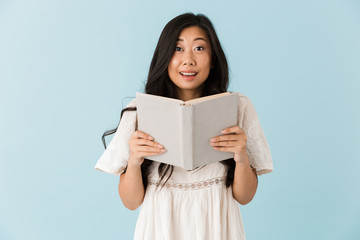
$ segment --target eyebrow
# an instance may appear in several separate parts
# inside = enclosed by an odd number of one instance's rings
[[[202,37],[198,37],[193,40],[195,41],[202,40],[206,42],[208,41]],[[185,41],[182,39],[178,38],[177,41]]]

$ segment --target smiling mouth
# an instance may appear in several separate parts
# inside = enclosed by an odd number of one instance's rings
[[[184,72],[180,72],[181,75],[186,76],[193,76],[197,75],[197,72],[191,73]]]

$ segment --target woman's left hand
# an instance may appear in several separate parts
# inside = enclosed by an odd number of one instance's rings
[[[218,151],[233,152],[234,154],[234,160],[239,163],[241,162],[248,161],[246,148],[247,138],[244,130],[242,129],[238,126],[232,126],[234,127],[226,128],[220,132],[224,134],[210,139],[210,144],[213,148],[213,149]]]

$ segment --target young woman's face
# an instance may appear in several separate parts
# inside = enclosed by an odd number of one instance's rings
[[[184,100],[188,100],[193,98],[200,97],[201,93],[202,85],[205,82],[209,75],[211,67],[211,47],[210,42],[205,32],[200,27],[194,26],[183,29],[178,38],[176,48],[168,66],[168,75],[171,80],[178,88],[179,97]]]

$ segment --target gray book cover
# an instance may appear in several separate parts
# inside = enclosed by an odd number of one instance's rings
[[[210,138],[221,135],[221,130],[229,127],[238,125],[237,119],[238,111],[238,94],[228,92],[200,98],[184,102],[180,100],[147,94],[141,93],[136,94],[138,125],[138,130],[142,131],[154,137],[155,141],[163,145],[167,151],[161,155],[145,157],[148,159],[169,164],[191,170],[197,167],[214,162],[232,158],[233,152],[222,152],[214,150],[210,144]]]

